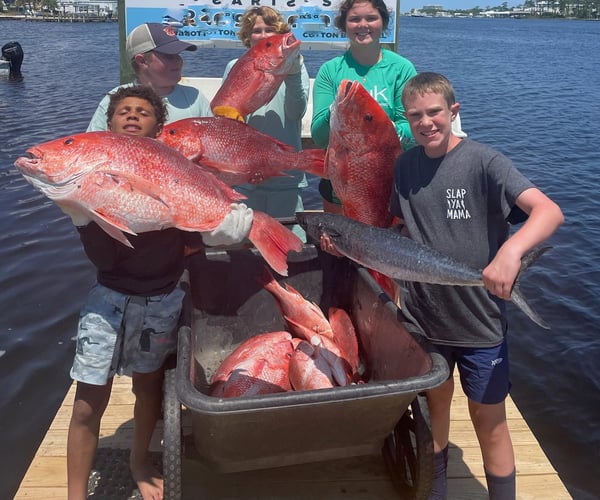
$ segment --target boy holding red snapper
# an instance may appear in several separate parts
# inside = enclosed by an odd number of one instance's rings
[[[129,463],[132,475],[144,500],[163,498],[163,480],[149,461],[148,450],[156,423],[161,414],[162,388],[165,359],[176,350],[176,333],[185,291],[177,285],[184,269],[185,247],[198,248],[204,243],[210,245],[239,243],[249,234],[254,213],[242,204],[233,204],[232,211],[213,232],[201,233],[202,241],[197,235],[174,228],[147,232],[129,237],[134,248],[127,247],[107,234],[96,224],[80,214],[70,214],[78,229],[85,252],[97,269],[97,282],[90,292],[79,318],[76,352],[71,374],[77,385],[67,443],[68,500],[84,500],[88,494],[88,481],[97,447],[101,420],[110,397],[114,374],[131,375],[133,391],[136,397],[134,412],[134,434]],[[112,133],[155,138],[160,132],[167,117],[166,107],[162,100],[149,86],[138,85],[121,88],[111,95],[107,111],[107,127]]]

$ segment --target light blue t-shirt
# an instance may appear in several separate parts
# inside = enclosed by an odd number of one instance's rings
[[[173,122],[181,119],[205,116],[212,116],[209,101],[199,89],[195,87],[177,84],[171,93],[163,97],[168,112],[167,123]],[[107,131],[107,116],[106,114],[110,100],[110,95],[120,88],[134,86],[135,82],[122,85],[114,88],[101,100],[88,126],[87,131]]]

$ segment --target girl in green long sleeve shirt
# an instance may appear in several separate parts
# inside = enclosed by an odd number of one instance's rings
[[[401,94],[404,84],[417,73],[413,64],[405,58],[381,47],[380,40],[382,33],[388,28],[390,15],[384,0],[345,0],[340,7],[340,12],[335,21],[335,26],[347,35],[350,46],[347,52],[323,64],[319,70],[314,82],[313,93],[313,114],[311,126],[311,134],[314,142],[320,147],[328,147],[329,133],[330,107],[334,100],[341,81],[347,79],[360,82],[385,111],[394,123],[403,148],[408,149],[415,144],[406,118],[401,100]],[[340,202],[333,192],[330,181],[322,178],[319,189],[324,199],[324,210],[341,212]]]

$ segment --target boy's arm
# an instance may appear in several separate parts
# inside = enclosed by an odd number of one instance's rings
[[[510,237],[500,248],[494,258],[483,271],[483,282],[489,292],[508,301],[514,282],[520,269],[521,259],[528,251],[548,239],[564,221],[564,217],[559,206],[537,188],[529,188],[522,192],[516,199],[516,205],[529,215],[523,226]]]

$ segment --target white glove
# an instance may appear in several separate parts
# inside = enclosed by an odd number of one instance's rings
[[[289,71],[288,74],[295,74],[300,73],[303,63],[303,56],[300,54],[298,54],[298,57],[293,60]]]
[[[211,232],[203,232],[201,233],[204,244],[208,246],[212,246],[231,245],[242,242],[249,234],[253,220],[253,210],[242,203],[232,203],[230,212],[226,215],[221,223]]]
[[[58,204],[59,208],[67,215],[71,218],[73,224],[78,227],[82,227],[87,225],[93,220],[84,212],[71,207]]]

